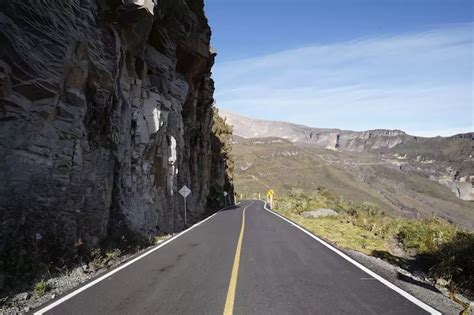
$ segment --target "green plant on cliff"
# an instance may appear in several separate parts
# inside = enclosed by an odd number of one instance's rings
[[[221,154],[219,155],[227,162],[228,168],[228,174],[231,175],[230,171],[234,170],[233,169],[233,160],[231,155],[232,153],[232,131],[233,133],[232,126],[228,125],[225,120],[219,116],[218,108],[214,108],[213,113],[213,118],[212,131],[213,135],[217,138],[220,144],[220,151],[215,153]]]
[[[213,120],[211,132],[211,139],[212,161],[213,165],[212,172],[212,183],[210,189],[210,193],[208,199],[209,209],[216,210],[224,206],[225,204],[223,193],[225,190],[231,196],[233,196],[233,182],[234,160],[232,154],[232,127],[226,123],[226,121],[220,117],[217,108],[213,108]]]
[[[43,280],[42,280],[38,282],[34,285],[34,292],[36,296],[40,297],[44,295],[50,288],[48,284]]]

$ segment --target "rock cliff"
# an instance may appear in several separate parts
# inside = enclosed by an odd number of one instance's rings
[[[70,256],[80,247],[91,248],[108,236],[125,234],[125,230],[146,237],[161,233],[170,233],[184,228],[183,198],[176,191],[184,184],[193,190],[187,201],[189,225],[224,204],[223,199],[212,194],[222,193],[223,186],[233,195],[227,157],[219,153],[223,145],[214,133],[213,99],[214,85],[210,75],[215,56],[210,46],[211,31],[204,13],[203,0],[159,0],[155,6],[153,0],[66,0],[62,1],[26,0],[1,0],[0,25],[0,250],[1,255],[0,270],[18,266],[31,259],[50,261],[58,256]]]

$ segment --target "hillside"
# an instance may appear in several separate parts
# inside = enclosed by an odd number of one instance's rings
[[[328,150],[337,151],[342,160],[356,158],[366,159],[368,153],[373,163],[384,165],[386,161],[394,161],[392,164],[393,168],[402,168],[411,175],[419,173],[425,179],[431,179],[448,187],[455,196],[463,200],[474,200],[474,134],[470,133],[448,137],[423,138],[409,135],[402,131],[396,130],[372,130],[359,132],[334,129],[325,129],[315,128],[283,122],[257,120],[221,110],[221,114],[233,127],[234,135],[245,138],[256,138],[273,137],[285,139],[287,144],[292,143],[299,144],[297,146],[319,151],[318,155],[330,156]],[[323,165],[329,163],[324,160]]]
[[[245,194],[263,193],[270,187],[280,192],[285,192],[294,188],[300,188],[308,192],[312,191],[318,186],[325,186],[351,200],[360,202],[367,201],[375,202],[391,213],[412,217],[438,215],[474,229],[472,202],[460,200],[446,187],[429,178],[427,169],[422,168],[425,164],[416,161],[411,163],[394,158],[382,158],[377,154],[336,151],[318,148],[307,144],[293,143],[285,139],[273,138],[260,138],[246,139],[234,135],[233,152],[236,160],[234,179],[237,192]]]

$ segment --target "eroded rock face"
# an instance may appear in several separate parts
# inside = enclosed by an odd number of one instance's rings
[[[128,229],[145,236],[162,232],[167,233],[183,228],[182,198],[176,192],[184,183],[193,190],[188,199],[188,222],[196,221],[209,211],[207,202],[212,184],[211,173],[226,174],[225,163],[213,163],[211,143],[214,86],[210,74],[215,55],[210,52],[210,30],[204,13],[202,0],[160,0],[155,7],[152,0],[103,1],[85,0],[43,1],[12,0],[1,2],[0,29],[0,252],[10,255],[8,259],[20,261],[34,249],[48,253],[75,249],[75,243],[92,247],[109,234]],[[221,183],[232,187],[228,177]]]
[[[335,129],[319,128],[315,128],[284,122],[257,120],[222,110],[221,115],[227,119],[230,124],[234,127],[234,133],[239,136],[246,138],[276,137],[286,139],[292,142],[307,143],[334,150],[340,149],[348,151],[361,152],[369,150],[374,150],[382,148],[392,148],[411,137],[402,131],[398,130],[386,130],[382,129],[365,131],[352,131]]]

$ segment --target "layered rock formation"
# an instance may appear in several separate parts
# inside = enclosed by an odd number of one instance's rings
[[[172,232],[184,227],[183,199],[176,191],[184,184],[193,190],[188,199],[188,225],[223,204],[223,200],[212,196],[211,187],[224,186],[233,194],[224,156],[213,153],[216,148],[213,132],[213,82],[210,76],[215,55],[210,47],[211,32],[204,13],[202,0],[160,0],[156,6],[152,0],[75,0],[53,1],[13,0],[1,1],[0,24],[0,168],[0,251],[3,255],[0,268],[33,256],[48,259],[52,255],[74,252],[77,246],[95,247],[107,235],[128,230],[143,236]],[[208,200],[213,200],[212,209],[208,206]]]
[[[402,131],[398,130],[372,130],[359,132],[353,131],[335,129],[319,128],[315,128],[283,122],[258,120],[244,117],[234,113],[223,111],[222,114],[234,128],[234,134],[247,138],[262,137],[277,137],[289,140],[293,142],[310,143],[322,147],[330,149],[341,149],[350,151],[361,152],[367,150],[383,148],[392,148],[402,142],[408,135]]]

